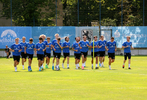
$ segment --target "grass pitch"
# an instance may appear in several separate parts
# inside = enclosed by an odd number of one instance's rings
[[[50,64],[49,69],[46,69],[41,72],[38,71],[37,63],[37,58],[33,58],[32,68],[33,72],[28,72],[27,69],[27,61],[25,64],[25,70],[22,70],[21,61],[18,67],[18,72],[14,72],[13,62],[12,58],[10,59],[0,58],[0,84],[1,82],[0,89],[0,100],[49,100],[81,100],[79,99],[86,100],[146,100],[147,98],[147,58],[144,56],[136,56],[132,57],[132,59],[131,70],[128,69],[128,64],[126,63],[125,69],[122,69],[123,57],[124,56],[116,56],[116,60],[115,61],[112,65],[112,70],[109,70],[108,65],[108,59],[106,56],[106,60],[104,64],[106,66],[97,70],[92,70],[91,67],[91,57],[88,57],[86,66],[85,70],[76,70],[75,67],[74,61],[74,57],[70,57],[70,69],[63,69],[60,62],[60,65],[61,71],[52,71],[51,68],[51,64],[53,63]],[[63,58],[62,57],[60,61],[61,63]]]

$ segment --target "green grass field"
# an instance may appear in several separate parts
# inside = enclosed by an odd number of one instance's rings
[[[113,70],[109,70],[108,65],[108,59],[106,56],[106,60],[104,64],[106,66],[97,70],[92,70],[91,67],[91,59],[92,58],[88,57],[87,62],[85,70],[76,70],[75,67],[74,61],[74,57],[70,57],[70,69],[63,69],[61,68],[61,71],[52,71],[51,69],[51,65],[49,66],[50,68],[46,69],[41,72],[38,71],[37,62],[37,58],[33,58],[32,68],[33,72],[28,72],[27,69],[27,63],[25,63],[25,70],[22,70],[21,62],[18,66],[18,72],[14,72],[13,61],[12,59],[0,58],[0,84],[1,82],[0,89],[0,100],[48,100],[46,99],[53,100],[81,100],[79,99],[86,100],[146,100],[147,98],[147,58],[144,56],[136,56],[132,57],[132,58],[131,70],[128,70],[128,66],[127,62],[124,70],[122,67],[123,56],[116,56],[116,60],[111,66]],[[62,61],[62,57],[60,61]],[[61,67],[61,63],[60,66]]]

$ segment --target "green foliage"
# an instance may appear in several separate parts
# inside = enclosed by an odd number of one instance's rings
[[[12,0],[12,12],[13,24],[16,26],[35,26],[33,25],[38,26],[50,26],[54,25],[54,22],[51,20],[55,18],[55,5],[54,0]],[[11,16],[10,15],[10,0],[0,0],[1,4],[2,2],[4,6],[3,7],[1,15],[2,14],[1,18],[2,17],[6,17],[8,20]]]

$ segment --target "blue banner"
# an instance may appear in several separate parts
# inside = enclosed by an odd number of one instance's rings
[[[57,33],[60,35],[58,36],[62,38],[61,42],[64,42],[66,40],[64,38],[67,36],[69,36],[71,45],[75,40],[75,27],[62,27],[58,26],[60,27],[33,27],[32,30],[32,36],[34,40],[34,43],[37,43],[39,40],[39,36],[42,34],[46,35],[46,37],[50,37],[52,42],[53,39],[55,39],[55,34]]]
[[[32,28],[30,27],[0,27],[0,49],[4,49],[7,44],[9,48],[15,41],[15,38],[20,38],[19,42],[21,42],[23,36],[27,37],[26,38],[26,41],[30,40],[28,39],[32,37]]]
[[[126,36],[130,36],[131,37],[130,41],[132,42],[132,46],[138,48],[146,48],[147,46],[147,32],[146,34],[147,30],[147,27],[141,27],[139,26],[135,27],[137,26],[132,27],[128,26],[130,27],[125,27],[126,26],[122,27],[113,27],[112,30],[112,34],[115,39],[116,43],[117,41],[117,45],[120,49],[122,46],[123,42],[127,41],[126,40]]]

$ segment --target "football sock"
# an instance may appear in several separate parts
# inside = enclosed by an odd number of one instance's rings
[[[97,66],[99,64],[96,64],[96,68]]]
[[[130,63],[128,66],[130,67]]]
[[[69,64],[67,64],[67,67],[69,67]]]

